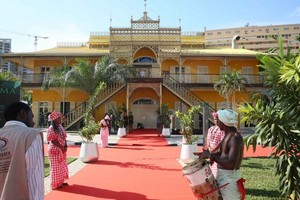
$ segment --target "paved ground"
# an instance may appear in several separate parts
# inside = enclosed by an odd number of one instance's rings
[[[77,146],[79,147],[83,141],[81,137],[75,132],[67,132],[67,142],[69,146]],[[69,171],[69,175],[70,177],[83,168],[86,164],[82,162],[78,159],[72,163],[68,166]],[[172,136],[166,138],[167,141],[169,146],[178,146],[182,145],[182,135],[170,135]],[[120,138],[115,134],[111,134],[109,137],[109,145],[116,145],[118,141]],[[44,182],[45,186],[45,194],[49,193],[51,191],[50,182],[50,176],[46,177]],[[94,137],[93,141],[97,143],[100,147],[101,144],[100,135],[98,134]],[[198,144],[198,145],[202,145],[203,143],[203,135],[199,135]],[[44,143],[47,144],[46,137],[47,129],[41,129],[44,134]],[[244,136],[246,135],[248,134],[244,134]]]
[[[80,145],[83,141],[81,137],[75,132],[67,132],[67,142],[69,146],[76,145]],[[182,135],[171,135],[171,136],[166,138],[169,145],[174,145],[180,146],[182,143]],[[120,138],[115,134],[111,134],[109,137],[109,144],[111,145],[115,145],[118,141]],[[98,134],[94,137],[93,142],[95,142],[99,145],[101,145],[100,135]],[[197,143],[200,145],[202,145],[203,141],[203,135],[199,135],[199,138]],[[48,143],[46,141],[46,129],[42,129],[42,130],[44,134],[44,143]]]
[[[69,146],[80,146],[80,145],[83,141],[81,137],[75,132],[67,132],[67,142]],[[72,163],[68,166],[69,172],[69,176],[71,177],[72,176],[84,167],[86,164],[81,161],[78,159]],[[170,135],[172,136],[166,138],[167,141],[170,146],[180,146],[182,143],[182,135]],[[50,176],[47,176],[44,181],[45,195],[49,193],[51,191],[50,182]],[[120,138],[115,134],[111,134],[109,137],[109,145],[116,145],[118,141]],[[101,145],[100,135],[98,134],[94,137],[93,141],[97,143],[99,145]],[[46,138],[47,130],[48,129],[41,129],[44,135],[44,143],[47,144]],[[202,145],[203,137],[201,134],[198,141],[198,145]]]

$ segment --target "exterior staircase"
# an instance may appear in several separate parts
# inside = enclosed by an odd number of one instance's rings
[[[194,94],[189,90],[185,87],[184,87],[182,83],[179,82],[169,75],[167,75],[167,74],[163,76],[163,85],[170,91],[175,95],[178,97],[187,104],[191,106],[200,105],[201,105],[202,109],[202,114],[204,121],[208,120],[211,122],[213,122],[213,118],[211,114],[211,113],[215,111],[209,104]]]
[[[83,102],[76,107],[65,115],[65,119],[64,124],[66,130],[77,123],[83,119],[85,112],[86,114],[87,104],[88,100],[87,100]],[[100,106],[102,103],[111,97],[125,87],[127,85],[124,83],[115,83],[113,84],[107,85],[107,86],[104,90],[100,92],[96,105],[96,107]]]

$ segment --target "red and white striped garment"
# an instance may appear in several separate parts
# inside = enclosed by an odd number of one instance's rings
[[[49,142],[48,151],[48,155],[50,163],[50,169],[51,187],[52,189],[56,189],[60,187],[64,182],[65,180],[69,178],[68,173],[68,167],[66,157],[66,153],[63,153],[61,149],[50,142],[56,139],[59,141],[60,145],[64,146],[65,144],[67,135],[62,125],[61,124],[57,125],[59,126],[60,132],[56,133],[53,128],[53,126],[50,126],[47,132],[47,141]]]
[[[214,126],[213,126],[208,129],[207,140],[208,144],[207,142],[208,150],[210,151],[215,148],[216,148],[218,144],[222,141],[225,135],[224,131],[221,131],[219,127],[216,125]],[[215,178],[217,175],[217,164],[215,161],[210,167]]]

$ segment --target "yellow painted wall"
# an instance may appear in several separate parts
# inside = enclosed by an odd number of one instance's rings
[[[155,54],[151,49],[147,48],[142,48],[138,50],[135,54],[133,58],[134,61],[136,58],[143,57],[151,57],[156,59],[156,55]]]
[[[257,60],[232,60],[228,62],[228,66],[232,67],[230,68],[232,69],[241,70],[243,66],[252,66],[253,68],[253,74],[258,74],[259,72],[259,68],[256,66],[259,64]]]
[[[66,97],[66,101],[82,102],[87,100],[90,97],[87,94],[80,90],[72,90],[74,91],[69,91],[71,92],[67,93]]]
[[[161,64],[161,70],[164,71],[170,71],[170,67],[173,66],[179,66],[179,63],[175,60],[164,60]]]
[[[105,113],[105,107],[106,103],[111,102],[116,102],[117,106],[117,108],[121,107],[124,102],[126,106],[126,88],[124,88],[115,95],[109,99],[103,104],[102,104],[98,107],[95,110],[95,119],[96,121],[100,121],[103,117]]]
[[[33,93],[32,98],[32,100],[35,101],[62,101],[62,97],[59,91],[51,90],[47,91],[43,91],[39,89],[37,90],[33,90],[32,95]]]
[[[197,66],[208,66],[209,74],[219,74],[219,70],[220,66],[223,66],[223,63],[219,60],[185,60],[183,64],[184,66],[188,66],[191,67],[191,73],[195,73],[194,74],[198,73],[197,70]]]

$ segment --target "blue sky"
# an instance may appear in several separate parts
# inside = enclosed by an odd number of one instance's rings
[[[47,39],[38,38],[37,50],[48,49],[56,46],[57,42],[86,42],[89,38],[90,32],[97,31],[108,32],[110,25],[110,18],[112,27],[129,27],[131,16],[135,19],[139,19],[142,16],[145,9],[144,0],[0,0],[1,9],[0,16],[0,38],[7,38],[12,39],[12,52],[34,51],[34,36],[50,37]],[[287,24],[300,24],[300,0],[147,0],[147,10],[149,18],[157,19],[160,15],[161,27],[178,27],[180,18],[181,22],[182,31],[203,31],[205,26],[207,30],[227,28],[242,27],[247,23],[251,26]]]

